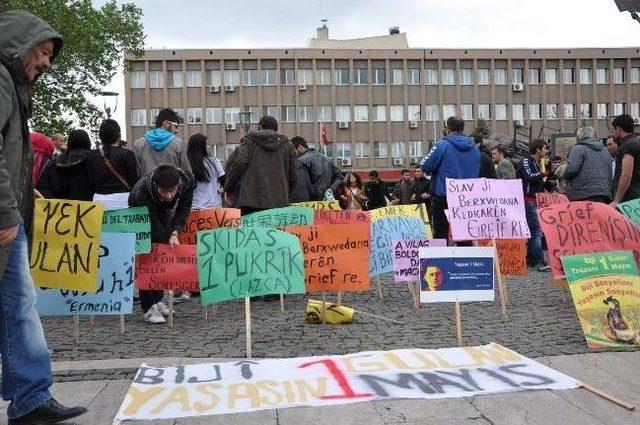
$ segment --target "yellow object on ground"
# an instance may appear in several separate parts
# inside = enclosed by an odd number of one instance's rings
[[[325,302],[325,321],[329,324],[335,324],[352,323],[355,311],[354,309],[341,305]],[[309,299],[306,309],[306,316],[305,320],[310,323],[318,324],[323,322],[322,317],[323,301]]]

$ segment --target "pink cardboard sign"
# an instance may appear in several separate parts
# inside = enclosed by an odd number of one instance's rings
[[[393,250],[393,269],[395,282],[415,282],[419,280],[419,248],[426,247],[447,247],[446,239],[412,239],[410,240],[393,240],[391,246]]]

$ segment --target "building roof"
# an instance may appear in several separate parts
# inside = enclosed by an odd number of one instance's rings
[[[338,39],[334,39],[312,38],[308,45],[309,48],[324,49],[405,49],[409,48],[406,33],[400,33],[398,34],[388,35],[349,39],[342,40]]]

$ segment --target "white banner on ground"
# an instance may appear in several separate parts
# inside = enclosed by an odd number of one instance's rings
[[[300,406],[323,406],[393,398],[432,398],[465,397],[483,394],[538,389],[569,389],[578,387],[578,381],[495,343],[482,346],[436,349],[407,349],[358,353],[341,356],[327,356],[281,359],[255,359],[224,363],[214,363],[168,367],[141,366],[115,418],[115,422],[131,419],[149,420],[188,417]]]

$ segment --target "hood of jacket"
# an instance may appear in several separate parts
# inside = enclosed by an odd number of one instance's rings
[[[69,171],[74,170],[85,165],[87,159],[91,151],[92,150],[86,149],[76,149],[72,150],[68,150],[62,155],[55,157],[53,161],[55,165],[59,171]]]
[[[145,135],[145,139],[147,142],[154,150],[158,151],[162,150],[175,139],[175,135],[167,130],[162,128],[155,128],[157,129],[148,130]]]
[[[35,152],[39,153],[47,157],[51,157],[53,155],[55,148],[50,138],[45,135],[41,133],[36,132],[32,132],[30,135],[30,141],[32,148]]]
[[[449,134],[445,139],[450,142],[452,146],[453,146],[460,151],[468,151],[474,148],[475,144],[472,138],[465,136],[461,134]]]
[[[578,141],[577,145],[582,145],[588,147],[593,150],[596,151],[600,151],[604,149],[604,146],[601,140],[602,139],[585,139]]]
[[[283,144],[289,142],[287,137],[272,130],[259,130],[254,132],[249,133],[246,137],[254,142],[258,146],[264,149],[274,151],[279,149]]]

